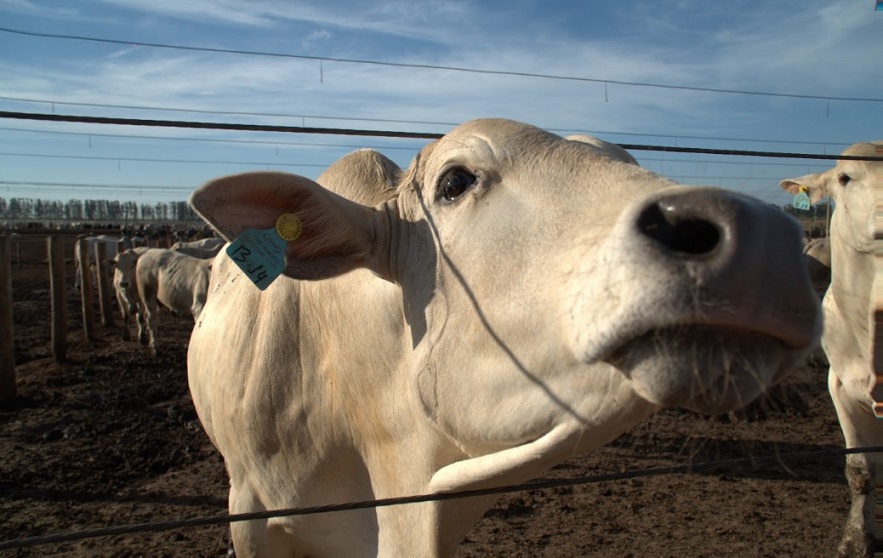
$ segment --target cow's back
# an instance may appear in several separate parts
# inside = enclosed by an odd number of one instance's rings
[[[171,250],[161,249],[154,249],[148,251],[137,260],[137,278],[139,291],[145,302],[154,298],[170,309],[182,315],[191,314],[197,315],[204,305],[208,286],[211,260],[203,260]]]
[[[302,361],[321,357],[300,354],[302,318],[316,333],[315,344],[321,348],[323,333],[331,330],[332,325],[324,323],[324,310],[346,296],[355,298],[351,306],[370,301],[364,294],[370,290],[369,284],[379,280],[368,272],[356,270],[347,277],[303,286],[303,282],[282,276],[262,292],[252,283],[222,250],[213,260],[207,292],[207,302],[194,328],[188,351],[188,375],[194,402],[201,419],[216,446],[241,448],[237,439],[218,439],[227,429],[216,429],[212,408],[215,403],[225,406],[245,398],[244,388],[265,392],[278,406],[266,405],[264,409],[287,408],[290,414],[302,398],[286,396],[291,391],[304,393],[310,389],[301,383]],[[399,168],[381,153],[365,149],[346,155],[323,172],[318,179],[329,190],[360,203],[378,204],[392,198]],[[234,357],[221,367],[216,366],[216,356],[221,346]],[[271,412],[251,419],[272,429]],[[333,355],[334,346],[320,352],[327,358]],[[268,355],[274,355],[272,366],[263,361]],[[283,376],[274,378],[276,371]]]

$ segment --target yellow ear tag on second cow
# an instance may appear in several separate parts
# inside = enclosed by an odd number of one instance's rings
[[[292,241],[298,238],[302,232],[302,223],[296,215],[291,213],[285,213],[278,217],[275,225],[275,229],[279,237],[287,241]]]

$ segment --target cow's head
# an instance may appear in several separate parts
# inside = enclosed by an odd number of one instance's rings
[[[879,194],[877,189],[883,187],[883,163],[876,161],[849,160],[838,159],[834,167],[825,171],[796,178],[781,180],[780,187],[784,190],[795,195],[802,190],[806,191],[814,204],[826,196],[833,200],[842,211],[835,211],[832,218],[831,234],[855,251],[867,253],[873,249],[875,226],[876,199]],[[873,142],[853,144],[843,151],[841,155],[860,157],[883,157],[883,140]]]
[[[196,191],[190,199],[194,209],[230,241],[248,227],[270,229],[280,214],[295,213],[302,222],[302,235],[286,245],[286,274],[297,279],[325,280],[358,268],[368,268],[382,279],[399,284],[412,352],[406,357],[420,406],[433,423],[467,455],[494,455],[493,460],[454,470],[434,487],[463,486],[465,476],[477,481],[486,473],[547,454],[554,445],[573,453],[606,443],[655,408],[678,405],[704,412],[725,411],[750,401],[808,353],[816,343],[820,328],[818,306],[801,261],[800,231],[796,223],[779,210],[746,197],[707,188],[685,188],[641,168],[617,148],[596,140],[568,140],[524,124],[501,120],[479,120],[460,126],[420,152],[387,200],[370,207],[348,200],[308,179],[281,173],[251,173],[214,180]]]
[[[135,285],[135,273],[138,256],[136,252],[131,249],[127,249],[117,254],[113,259],[108,261],[113,271],[113,285],[119,290],[125,290],[131,285]]]

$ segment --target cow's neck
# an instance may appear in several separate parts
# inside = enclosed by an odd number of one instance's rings
[[[857,252],[851,244],[838,236],[832,236],[832,281],[824,302],[826,323],[838,321],[847,323],[846,327],[840,330],[856,336],[847,343],[859,351],[862,359],[870,359],[871,335],[871,325],[873,318],[873,306],[871,298],[875,271],[874,257],[872,253]],[[835,327],[825,327],[826,336],[836,334]]]

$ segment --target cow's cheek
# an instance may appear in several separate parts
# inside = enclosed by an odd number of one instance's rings
[[[426,347],[426,354],[415,363],[414,387],[421,414],[465,454],[471,456],[489,453],[535,440],[548,432],[558,423],[567,418],[580,420],[578,407],[582,407],[588,391],[585,384],[591,380],[588,374],[569,373],[556,367],[552,370],[538,366],[523,354],[506,353],[498,344],[480,342],[478,350],[471,346],[452,346],[444,339]]]

